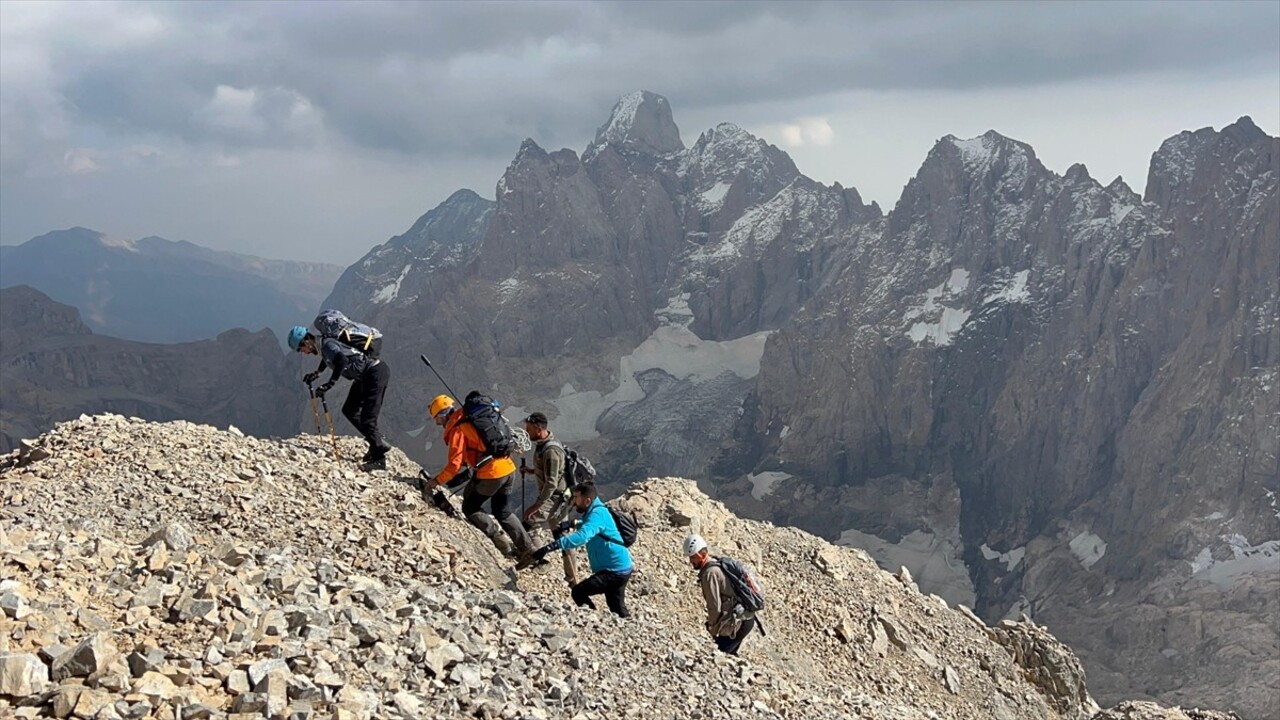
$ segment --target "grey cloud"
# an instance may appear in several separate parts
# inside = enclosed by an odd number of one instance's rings
[[[64,47],[65,92],[76,121],[121,133],[154,133],[237,146],[285,144],[298,139],[286,132],[229,132],[203,117],[218,85],[269,93],[297,93],[312,103],[330,128],[357,145],[410,154],[471,154],[512,150],[523,136],[544,131],[551,140],[589,137],[618,95],[641,86],[669,96],[678,111],[748,102],[778,102],[852,89],[955,89],[1029,85],[1143,73],[1254,72],[1273,70],[1280,47],[1280,5],[1248,2],[1231,4],[917,3],[679,3],[292,3],[143,5],[138,8],[160,13],[171,32],[149,44],[81,55]]]

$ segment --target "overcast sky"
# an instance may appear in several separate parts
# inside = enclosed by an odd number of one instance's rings
[[[991,128],[1031,144],[1048,167],[1059,172],[1081,161],[1104,183],[1118,175],[1142,193],[1149,157],[1163,139],[1185,129],[1225,125],[1246,114],[1271,135],[1280,130],[1280,2],[800,3],[451,3],[365,2],[109,3],[0,1],[0,243],[15,244],[52,229],[84,225],[124,239],[155,235],[272,257],[351,263],[462,186],[492,198],[495,184],[524,138],[581,152],[620,95],[643,88],[668,97],[686,145],[717,122],[732,121],[789,151],[807,176],[854,187],[889,210],[936,140],[948,133],[970,138]]]

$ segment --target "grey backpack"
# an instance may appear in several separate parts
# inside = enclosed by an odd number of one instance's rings
[[[564,472],[566,483],[566,489],[571,490],[576,486],[590,482],[594,482],[597,474],[595,469],[590,460],[557,440],[549,440],[547,444],[560,447],[565,452],[565,465]]]
[[[365,353],[376,352],[377,347],[375,343],[381,339],[382,335],[377,329],[367,325],[353,321],[336,309],[325,309],[314,320],[313,325],[322,337],[336,339],[348,346]]]
[[[741,562],[729,557],[717,557],[708,564],[716,564],[723,570],[730,584],[734,591],[738,601],[746,612],[759,612],[764,608],[765,600],[763,587],[752,570]]]

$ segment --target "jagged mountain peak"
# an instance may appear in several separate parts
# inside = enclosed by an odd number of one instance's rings
[[[1268,138],[1267,134],[1256,125],[1250,116],[1244,115],[1235,122],[1223,128],[1221,133],[1244,145]]]
[[[488,201],[477,193],[469,188],[462,188],[451,194],[441,205],[445,206],[460,203],[467,203],[479,201]]]
[[[674,121],[669,103],[665,97],[645,90],[640,90],[625,95],[616,103],[607,122],[598,129],[593,145],[598,146],[609,144],[632,148],[653,155],[667,155],[685,149],[678,127]]]
[[[1114,196],[1121,197],[1134,204],[1141,203],[1141,198],[1124,180],[1122,176],[1116,176],[1105,188],[1106,191]]]
[[[406,233],[392,238],[388,244],[420,249],[426,249],[435,244],[452,245],[478,240],[477,234],[462,232],[459,226],[474,222],[482,222],[493,210],[496,203],[488,200],[469,189],[464,188],[453,193],[445,200],[420,217]]]
[[[1040,165],[1031,146],[1003,135],[994,130],[989,130],[978,137],[963,139],[950,134],[941,139],[930,154],[931,159],[942,148],[944,156],[952,157],[948,147],[955,149],[967,173],[975,176],[985,174],[998,164],[998,160],[1020,159]]]
[[[714,182],[730,182],[745,170],[756,176],[777,176],[783,186],[801,174],[788,154],[735,124],[725,122],[703,132],[693,146],[681,157],[680,174],[692,175],[703,184]]]
[[[1204,164],[1216,156],[1229,157],[1243,149],[1268,139],[1276,140],[1255,125],[1249,116],[1243,116],[1220,131],[1208,126],[1194,131],[1184,131],[1166,139],[1152,155],[1148,174],[1145,198],[1164,207],[1190,182]]]
[[[546,150],[541,147],[536,141],[531,138],[526,138],[521,144],[509,167],[513,167],[517,166],[528,159],[541,157],[546,155]]]

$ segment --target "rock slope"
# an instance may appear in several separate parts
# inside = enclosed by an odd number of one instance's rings
[[[410,483],[418,467],[394,452],[388,473],[359,474],[332,460],[325,437],[267,441],[185,422],[157,424],[107,414],[68,422],[2,459],[0,478],[0,715],[8,717],[143,718],[617,718],[621,717],[866,718],[1228,718],[1134,705],[1098,715],[1075,657],[1039,626],[1011,621],[990,629],[969,612],[919,592],[907,572],[889,576],[860,551],[838,548],[804,532],[738,519],[686,481],[667,479],[642,482],[617,502],[639,517],[643,533],[635,551],[640,570],[630,589],[631,620],[569,606],[563,583],[548,569],[516,575],[474,529],[431,508]],[[768,635],[751,637],[740,659],[717,654],[702,629],[694,574],[675,548],[690,528],[706,534],[718,549],[752,562],[769,585]],[[354,455],[359,443],[343,439],[342,451]]]

